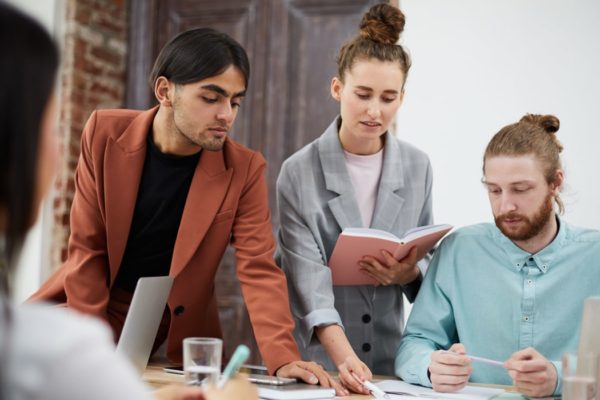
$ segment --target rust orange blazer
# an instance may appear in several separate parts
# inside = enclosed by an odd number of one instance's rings
[[[217,312],[214,283],[216,270],[227,246],[231,243],[236,250],[237,274],[263,360],[271,373],[284,364],[301,359],[292,335],[293,323],[290,312],[285,277],[273,260],[274,247],[265,177],[265,160],[260,154],[244,147],[228,138],[220,152],[203,151],[193,177],[176,240],[170,271],[174,283],[168,302],[170,313],[167,342],[167,354],[171,360],[181,360],[182,339],[191,336],[222,336]],[[75,176],[75,193],[71,211],[68,259],[49,279],[31,299],[64,303],[71,308],[109,320],[111,290],[124,254],[146,153],[146,142],[157,108],[143,112],[131,110],[105,110],[93,112],[86,125],[81,140],[81,152]],[[111,321],[115,334],[119,336],[122,326]]]

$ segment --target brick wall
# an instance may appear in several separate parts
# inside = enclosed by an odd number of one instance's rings
[[[63,157],[56,180],[53,213],[52,239],[50,259],[50,269],[55,270],[66,258],[69,233],[69,214],[74,193],[74,173],[79,154],[81,133],[86,121],[93,110],[100,108],[122,108],[126,79],[127,15],[127,0],[65,0],[64,38],[60,76],[60,96],[59,141]]]

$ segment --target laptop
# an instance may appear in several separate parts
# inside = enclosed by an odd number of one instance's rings
[[[138,280],[126,318],[120,338],[117,345],[117,353],[121,354],[128,359],[141,376],[146,368],[159,327],[173,282],[173,278],[168,276],[160,276],[158,277],[143,277]]]

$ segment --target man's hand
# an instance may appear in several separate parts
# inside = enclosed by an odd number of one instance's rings
[[[356,356],[347,356],[344,362],[337,366],[339,373],[339,378],[342,384],[347,388],[356,393],[368,395],[371,393],[362,385],[362,381],[372,379],[372,374],[368,367]]]
[[[325,387],[331,387],[335,389],[338,396],[342,396],[347,395],[347,391],[338,383],[319,365],[314,362],[302,361],[295,361],[281,367],[276,371],[276,375],[280,377],[293,378],[298,378],[309,384],[319,384]]]
[[[466,351],[463,344],[456,343],[447,351],[442,350],[433,352],[431,356],[431,362],[429,367],[430,379],[434,390],[440,392],[453,392],[462,389],[467,383],[472,372],[471,361],[466,355]]]
[[[516,352],[506,361],[504,365],[512,379],[517,391],[529,397],[543,397],[552,395],[556,387],[558,376],[555,366],[532,347]]]
[[[390,285],[394,284],[405,285],[413,281],[418,278],[420,271],[416,265],[417,259],[417,248],[413,247],[406,257],[399,261],[394,258],[388,251],[382,250],[383,262],[380,262],[377,258],[370,256],[364,256],[359,262],[362,271],[364,271],[376,280],[382,285]]]

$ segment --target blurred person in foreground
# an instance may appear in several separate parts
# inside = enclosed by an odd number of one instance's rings
[[[102,323],[93,318],[77,315],[67,310],[54,308],[44,304],[16,306],[9,302],[10,282],[25,236],[36,220],[41,203],[51,184],[56,168],[58,154],[54,127],[57,107],[54,92],[54,83],[58,61],[57,48],[45,30],[34,21],[6,4],[0,2],[0,45],[4,52],[0,66],[0,214],[0,400],[43,399],[53,400],[108,399],[128,400],[145,399],[173,400],[222,399],[258,398],[256,389],[246,381],[234,380],[222,390],[170,385],[153,392],[143,384],[127,361],[116,354],[111,333]]]

